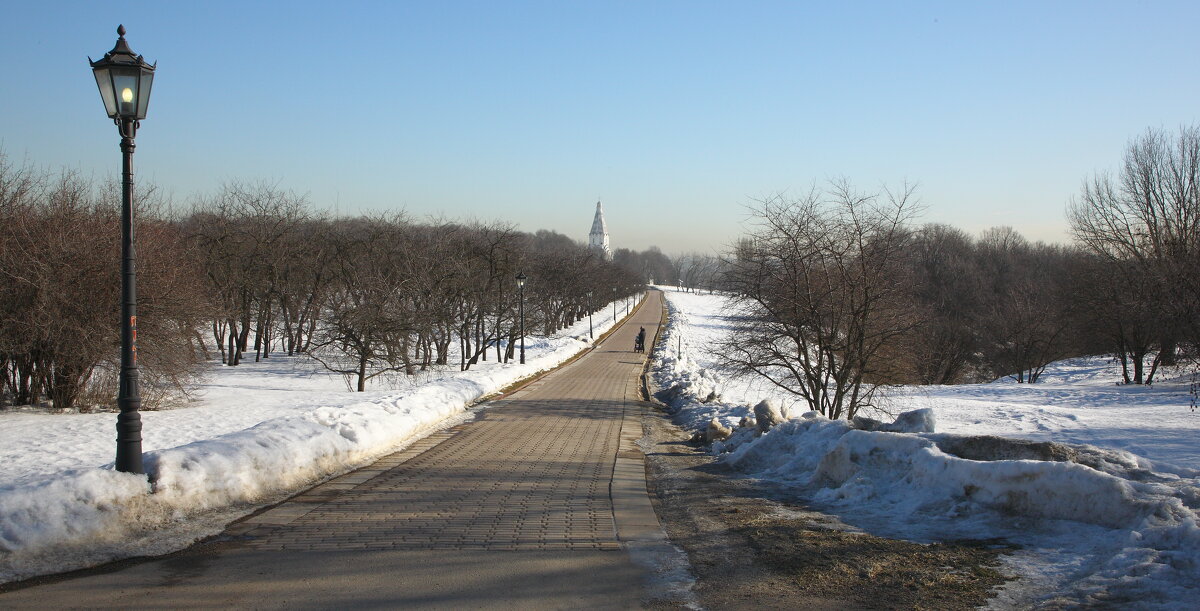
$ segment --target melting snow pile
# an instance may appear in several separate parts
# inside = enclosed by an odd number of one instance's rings
[[[720,374],[719,356],[703,350],[713,338],[688,336],[694,328],[712,329],[720,314],[695,297],[669,293],[673,318],[654,369],[660,397],[675,411],[677,422],[696,431],[717,424],[734,430],[711,447],[725,463],[762,481],[785,486],[816,508],[838,515],[844,522],[879,535],[921,541],[956,539],[1002,539],[1022,547],[1007,558],[1005,570],[1021,577],[1002,590],[991,606],[1017,608],[1041,605],[1110,605],[1121,608],[1174,609],[1200,607],[1200,470],[1151,461],[1120,449],[1005,437],[993,426],[976,427],[989,435],[934,433],[934,420],[957,412],[926,407],[901,414],[894,424],[859,418],[853,423],[827,420],[815,412],[784,415],[791,418],[761,433],[751,404],[769,393],[747,381],[729,380]],[[1022,410],[993,403],[986,410]],[[1134,409],[1127,418],[1140,421],[1145,415]],[[1194,441],[1196,431],[1173,431]],[[704,326],[691,324],[692,317],[705,317]]]

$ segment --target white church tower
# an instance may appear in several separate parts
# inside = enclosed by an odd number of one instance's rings
[[[589,236],[589,247],[601,252],[606,261],[611,261],[613,256],[610,244],[609,236],[603,214],[602,204],[598,201],[596,205],[596,210],[594,219]]]

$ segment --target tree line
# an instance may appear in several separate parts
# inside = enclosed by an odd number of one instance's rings
[[[1035,383],[1050,362],[1072,356],[1112,353],[1121,364],[1121,383],[1150,385],[1161,368],[1183,357],[1196,359],[1200,340],[1200,127],[1183,127],[1176,135],[1153,129],[1129,143],[1120,170],[1090,177],[1066,210],[1075,242],[1069,246],[1029,241],[1008,227],[992,228],[976,238],[947,225],[916,225],[915,190],[907,185],[897,190],[861,191],[843,179],[798,197],[775,197],[758,202],[752,213],[753,227],[704,282],[732,294],[735,330],[722,348],[733,370],[766,378],[830,418],[853,417],[860,408],[872,406],[875,389],[888,384],[948,384],[1010,376],[1018,382]]]
[[[0,155],[0,398],[17,405],[34,404],[44,399],[65,407],[115,396],[119,351],[119,269],[113,262],[120,260],[120,185],[96,185],[70,172],[53,175],[14,165]],[[143,383],[152,388],[187,387],[197,359],[196,332],[205,310],[193,260],[181,254],[189,251],[186,238],[176,225],[148,214],[138,225],[140,297],[140,360],[143,367]],[[148,201],[159,199],[152,187],[144,192]],[[147,261],[171,261],[169,265],[147,265]]]
[[[208,358],[232,367],[281,355],[310,355],[362,392],[370,379],[390,371],[411,375],[435,366],[468,369],[482,360],[511,361],[519,337],[517,272],[524,272],[525,326],[528,335],[550,335],[610,301],[631,296],[642,288],[640,277],[561,234],[547,231],[526,234],[503,222],[414,221],[398,213],[341,218],[314,212],[305,198],[272,184],[234,181],[180,209],[172,209],[156,189],[139,185],[136,218],[139,354],[144,399],[149,405],[188,390]],[[119,348],[120,185],[92,183],[71,172],[54,173],[16,166],[0,155],[0,398],[16,406],[51,401],[56,408],[110,404],[115,394]]]
[[[337,218],[314,212],[305,198],[268,183],[232,182],[176,211],[151,186],[138,189],[139,355],[149,402],[187,388],[207,358],[232,366],[278,354],[308,354],[361,389],[377,375],[513,359],[518,332],[516,272],[525,272],[526,332],[543,336],[563,328],[610,300],[635,294],[648,279],[693,290],[725,290],[732,296],[736,331],[721,350],[735,370],[764,377],[830,417],[849,417],[872,403],[875,387],[888,384],[947,384],[1009,376],[1019,382],[1036,382],[1049,362],[1074,355],[1113,353],[1122,365],[1122,383],[1151,384],[1161,367],[1180,357],[1195,358],[1200,327],[1200,127],[1184,127],[1176,135],[1153,129],[1129,142],[1119,171],[1091,176],[1067,209],[1075,244],[1032,243],[1007,226],[974,237],[947,225],[918,225],[915,189],[863,191],[843,179],[798,197],[774,197],[756,203],[750,231],[724,257],[617,249],[612,263],[566,236],[548,231],[524,233],[503,222],[414,221],[396,213]],[[70,172],[54,174],[14,165],[0,154],[0,392],[10,404],[106,404],[115,391],[118,336],[119,185],[91,183]]]

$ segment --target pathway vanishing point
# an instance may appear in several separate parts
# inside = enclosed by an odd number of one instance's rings
[[[426,438],[368,467],[331,480],[266,511],[231,525],[221,537],[180,553],[107,571],[101,569],[0,595],[0,607],[9,608],[455,608],[630,608],[680,605],[689,598],[685,557],[668,543],[647,496],[643,455],[634,442],[642,436],[642,416],[648,405],[640,401],[638,380],[646,356],[631,351],[640,326],[653,338],[662,312],[661,292],[650,291],[644,305],[602,343],[576,361],[479,410],[478,419]]]

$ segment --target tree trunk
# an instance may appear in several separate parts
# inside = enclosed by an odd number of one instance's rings
[[[406,332],[402,338],[400,348],[401,359],[404,365],[405,374],[410,377],[415,373],[413,364],[413,360],[410,354],[410,337]]]
[[[32,403],[31,367],[29,366],[28,359],[21,359],[26,361],[25,365],[19,364],[15,364],[16,390],[14,401],[16,405],[27,405]]]
[[[271,342],[273,338],[272,328],[274,323],[274,318],[270,309],[268,308],[265,313],[265,322],[263,326],[263,359],[268,359],[271,351]]]
[[[1124,383],[1127,384],[1131,383],[1131,379],[1129,369],[1128,356],[1125,343],[1122,336],[1118,338],[1118,342],[1117,352],[1122,368],[1122,378]]]
[[[299,350],[302,352],[307,352],[311,345],[312,337],[315,335],[316,317],[311,317],[308,322],[307,330],[304,333],[302,348]]]
[[[256,321],[254,336],[255,362],[261,362],[263,337],[263,330],[264,320],[261,311]]]
[[[1162,363],[1162,352],[1160,351],[1152,361],[1149,371],[1146,376],[1144,382],[1145,385],[1151,385],[1153,382],[1153,378],[1159,367]]]
[[[292,314],[287,304],[287,300],[281,298],[280,303],[280,312],[283,318],[283,330],[284,338],[280,349],[286,352],[288,356],[293,356],[296,343],[293,335]]]
[[[226,363],[229,366],[237,366],[240,361],[240,352],[236,341],[237,329],[237,324],[231,319],[227,321],[228,337],[228,355]]]
[[[209,360],[211,357],[203,337],[197,329],[193,329],[190,337],[189,338],[189,343],[194,340],[194,341],[205,361]]]
[[[238,337],[237,343],[239,354],[239,363],[242,354],[246,352],[249,346],[249,338],[251,327],[251,314],[247,311],[241,322],[241,328]]]
[[[1176,354],[1176,350],[1178,343],[1174,337],[1165,337],[1160,340],[1160,347],[1158,361],[1161,365],[1168,366],[1173,366],[1177,364]]]
[[[357,385],[357,392],[365,392],[365,385],[367,362],[367,358],[364,356],[360,356],[357,377],[358,378]]]
[[[466,355],[470,347],[469,340],[464,330],[460,331],[459,337],[460,343],[460,371],[464,371],[467,369],[466,362]]]
[[[215,342],[219,348],[222,364],[226,364],[227,360],[225,344],[225,335],[226,329],[225,324],[214,320],[212,323],[212,329]]]
[[[477,353],[482,361],[486,362],[487,356],[487,347],[483,332],[483,318],[482,314],[476,321],[475,330],[476,345],[478,349]]]
[[[1134,374],[1132,382],[1139,385],[1143,384],[1144,366],[1143,360],[1145,355],[1140,351],[1133,354],[1132,358],[1134,369]]]
[[[72,408],[79,393],[80,381],[76,372],[71,367],[60,365],[54,368],[48,394],[56,409],[68,409]]]
[[[448,365],[448,351],[451,339],[447,336],[437,341],[436,345],[437,357],[435,364],[442,365]]]

